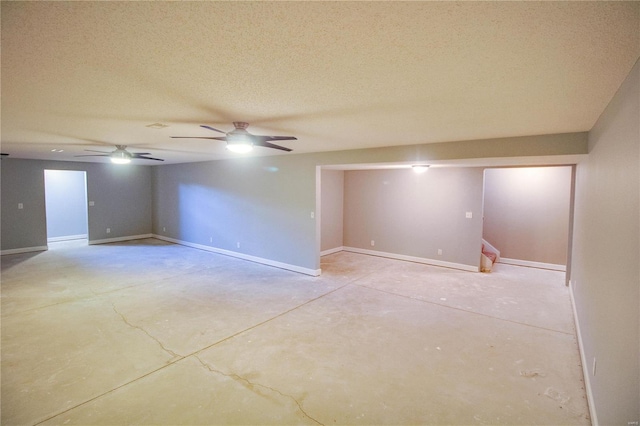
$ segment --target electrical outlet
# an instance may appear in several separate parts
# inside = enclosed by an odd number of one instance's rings
[[[442,253],[442,249],[438,249],[437,252],[438,255],[442,255],[443,251]]]
[[[239,250],[240,246],[240,242],[237,242],[237,247]]]
[[[108,235],[111,231],[111,229],[110,228],[106,228],[106,232]]]
[[[310,214],[310,218],[313,219],[315,218],[315,212],[311,212]]]
[[[371,246],[375,246],[375,241],[373,240],[371,240],[370,244]]]
[[[466,217],[467,219],[471,219],[472,217],[472,212],[466,212]]]
[[[95,202],[93,201],[89,201],[88,205],[91,207],[95,205]]]
[[[210,243],[214,242],[213,241],[213,237],[210,237]]]
[[[24,208],[23,203],[18,203],[18,209],[22,209]]]
[[[163,232],[166,232],[166,227],[163,227],[162,231],[163,229]]]

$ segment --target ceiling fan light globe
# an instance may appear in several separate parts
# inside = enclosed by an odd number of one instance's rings
[[[127,164],[131,162],[131,155],[122,148],[118,146],[118,149],[112,153],[111,152],[110,158],[111,162],[115,164]]]
[[[111,162],[115,164],[127,164],[131,162],[132,161],[128,158],[121,158],[111,157]]]
[[[246,153],[252,151],[253,147],[254,146],[250,143],[244,142],[228,142],[227,145],[227,149],[232,152],[237,153]]]

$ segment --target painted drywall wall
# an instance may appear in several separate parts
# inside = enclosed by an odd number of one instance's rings
[[[483,170],[479,168],[431,168],[426,173],[418,174],[410,169],[345,171],[344,246],[421,258],[430,259],[475,267],[479,267],[482,230],[482,200]],[[466,218],[466,212],[471,212],[473,218]]]
[[[598,423],[604,425],[625,425],[640,421],[640,171],[640,63],[636,63],[633,69],[589,134],[589,159],[577,166],[573,247],[571,281],[587,373],[585,377],[591,390]],[[592,367],[595,359],[596,365],[594,375]]]
[[[89,237],[90,241],[150,234],[152,222],[151,175],[151,167],[130,165],[122,167],[110,164],[13,159],[8,158],[1,161],[1,250],[8,250],[47,246],[44,169],[67,170],[79,170],[87,172],[87,198],[95,204],[88,209]],[[23,209],[18,209],[18,203],[23,203]],[[107,233],[106,228],[110,228],[111,232]]]
[[[585,154],[587,147],[587,133],[564,134],[494,139],[329,152],[230,159],[200,163],[153,166],[153,233],[176,240],[244,254],[313,270],[320,269],[320,229],[309,214],[318,210],[316,195],[316,167],[326,165],[470,159],[479,158],[503,158]]]
[[[301,157],[292,162],[289,157],[275,156],[256,158],[243,158],[232,161],[166,165],[154,168],[154,233],[177,240],[202,245],[286,264],[315,269],[317,253],[316,243],[315,200],[315,165]]]
[[[501,257],[557,265],[566,265],[569,229],[569,217],[571,190],[571,166],[559,167],[511,168],[485,169],[484,218],[483,237],[500,251]]]
[[[321,252],[342,247],[343,243],[344,176],[344,171],[338,170],[321,170]]]
[[[421,163],[433,161],[469,159],[502,158],[574,155],[587,154],[587,132],[573,133],[514,137],[424,144],[326,152],[315,154],[307,154],[289,155],[293,157],[312,155],[318,165],[333,165],[371,163],[412,162]]]
[[[47,247],[44,173],[44,167],[35,167],[35,161],[7,159],[0,161],[1,186],[0,199],[0,246],[1,250],[41,247]]]
[[[82,171],[60,170],[45,170],[45,192],[47,235],[47,239],[61,239],[65,237],[81,237],[88,238],[88,229],[86,187],[86,172]]]
[[[93,163],[87,166],[87,187],[89,203],[93,201],[94,205],[89,207],[89,241],[99,241],[105,239],[109,239],[150,234],[152,229],[152,215],[151,166],[102,164]],[[110,227],[110,233],[105,232]]]

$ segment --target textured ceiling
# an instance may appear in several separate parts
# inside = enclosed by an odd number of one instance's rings
[[[192,139],[178,140],[169,136],[219,136],[197,125],[203,124],[231,131],[233,121],[249,121],[252,134],[295,135],[300,140],[281,142],[296,153],[582,131],[589,131],[640,55],[640,2],[10,2],[2,1],[1,102],[1,150],[17,158],[74,159],[86,149],[110,149],[117,143],[175,162],[200,161],[230,157],[222,142]],[[258,147],[253,155],[292,155]],[[155,122],[170,126],[160,129],[145,127]]]

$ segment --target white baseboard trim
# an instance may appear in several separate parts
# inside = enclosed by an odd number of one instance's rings
[[[189,247],[211,252],[241,259],[265,265],[313,276],[320,276],[322,270],[318,269],[315,270],[281,262],[249,255],[242,253],[232,251],[190,242],[179,240],[164,236],[153,234],[153,237],[162,240]]]
[[[455,269],[472,272],[479,272],[479,266],[474,266],[431,259],[384,252],[350,247],[343,247],[344,251],[357,253],[389,258],[431,265]]]
[[[74,235],[55,237],[49,238],[48,237],[47,242],[55,242],[72,240],[83,239],[87,239],[89,235],[85,234],[81,234],[79,235]]]
[[[94,245],[112,243],[139,239],[152,238],[154,234],[140,234],[142,235],[125,236],[105,239],[95,240],[89,240],[88,243],[90,245]]]
[[[29,247],[13,249],[2,250],[0,251],[0,255],[5,255],[18,254],[32,252],[47,251],[49,247],[45,246],[37,246],[33,247]]]
[[[342,247],[338,247],[322,251],[321,250],[320,257],[336,253],[344,250],[344,247],[340,246]]]
[[[552,270],[566,272],[566,265],[553,264],[547,263],[536,262],[523,260],[506,258],[503,257],[496,261],[498,263],[508,264],[517,266],[521,266]]]
[[[580,354],[584,380],[588,403],[588,406],[592,425],[597,426],[599,425],[595,408],[595,403],[590,381],[590,374],[586,358],[578,316],[575,302],[573,281],[570,281],[569,290],[573,313],[575,327],[577,336],[579,351]]]

